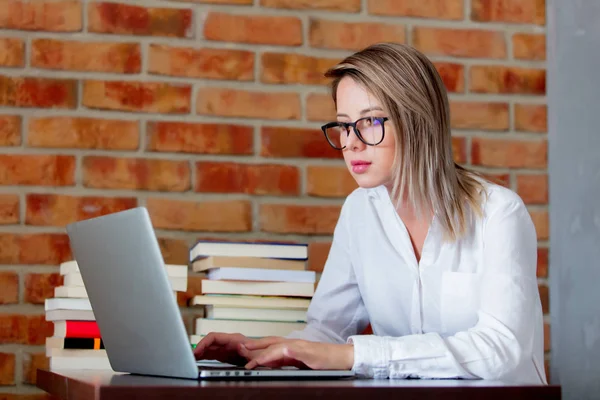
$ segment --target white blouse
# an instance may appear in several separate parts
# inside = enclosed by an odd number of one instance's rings
[[[502,186],[486,183],[487,200],[484,204],[484,217],[473,221],[468,235],[457,242],[443,242],[441,230],[434,217],[423,246],[421,260],[417,262],[409,236],[390,199],[387,189],[383,186],[371,189],[358,188],[346,198],[334,233],[332,246],[316,291],[309,308],[307,326],[301,331],[294,332],[287,337],[323,342],[354,343],[354,372],[359,376],[379,378],[445,378],[490,379],[516,383],[546,384],[543,347],[543,318],[536,277],[537,243],[535,228],[524,204],[517,194]],[[360,335],[370,322],[374,335]]]

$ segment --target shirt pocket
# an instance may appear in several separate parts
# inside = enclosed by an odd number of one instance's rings
[[[443,272],[441,286],[441,297],[440,318],[443,332],[449,335],[472,328],[478,321],[478,312],[480,301],[480,278],[478,274],[465,272],[449,272]]]

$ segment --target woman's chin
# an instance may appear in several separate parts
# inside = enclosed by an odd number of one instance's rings
[[[354,178],[359,187],[367,189],[377,187],[383,184],[388,180],[380,179],[375,179],[371,177],[364,175],[353,175]]]

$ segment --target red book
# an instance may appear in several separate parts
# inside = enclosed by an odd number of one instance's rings
[[[101,337],[99,328],[96,321],[88,321],[69,320],[65,321],[58,321],[54,322],[54,337],[73,338],[99,338]]]

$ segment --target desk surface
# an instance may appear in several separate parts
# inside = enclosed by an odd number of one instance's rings
[[[154,399],[165,398],[190,399],[207,398],[257,400],[289,400],[319,397],[331,400],[352,399],[363,400],[371,396],[380,399],[417,399],[421,400],[437,398],[454,399],[485,398],[489,400],[496,399],[561,399],[561,391],[559,386],[520,386],[491,381],[440,380],[375,380],[369,379],[299,380],[205,381],[139,376],[103,371],[51,371],[40,369],[37,373],[37,387],[61,399],[79,400],[130,399]]]

